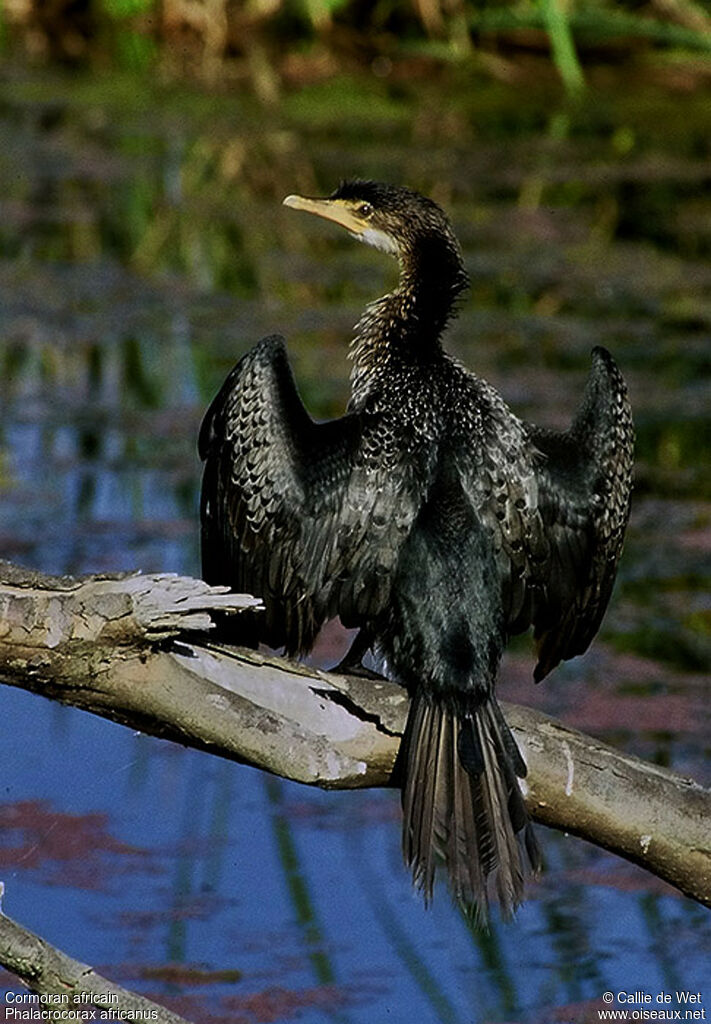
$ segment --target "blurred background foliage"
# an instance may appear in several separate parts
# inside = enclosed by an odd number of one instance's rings
[[[403,3],[396,0],[4,0],[0,25],[3,49],[23,51],[35,59],[55,59],[69,64],[107,62],[122,68],[156,67],[169,74],[188,74],[216,82],[248,81],[262,99],[275,101],[283,84],[327,76],[335,69],[369,68],[386,75],[394,62],[405,60],[437,64],[469,61],[492,76],[507,81],[524,80],[534,67],[539,76],[545,61],[572,93],[585,87],[587,70],[630,59],[663,80],[681,82],[708,77],[711,48],[711,14],[701,0],[412,0]]]

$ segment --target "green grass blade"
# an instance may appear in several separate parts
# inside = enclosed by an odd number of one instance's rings
[[[543,17],[550,42],[553,60],[566,89],[571,94],[579,93],[585,86],[584,76],[576,51],[570,24],[563,0],[540,0]]]

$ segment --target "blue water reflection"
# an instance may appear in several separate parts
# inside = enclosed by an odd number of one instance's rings
[[[309,993],[297,1014],[302,1021],[503,1021],[539,1019],[544,1008],[596,1000],[607,989],[702,989],[710,983],[711,926],[704,911],[670,894],[647,891],[642,873],[628,874],[641,891],[621,891],[605,877],[616,867],[575,841],[544,833],[548,871],[512,927],[495,921],[489,934],[471,932],[442,891],[428,912],[413,893],[400,862],[397,793],[320,793],[154,739],[11,689],[3,695],[3,718],[13,729],[2,729],[0,761],[4,808],[15,808],[15,816],[5,816],[0,852],[6,911],[80,959],[89,959],[111,976],[158,998],[192,995],[201,1011],[224,1012],[253,993]],[[203,986],[141,978],[141,965],[194,964],[210,970],[238,969],[241,981]]]

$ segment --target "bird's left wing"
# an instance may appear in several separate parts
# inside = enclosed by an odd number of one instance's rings
[[[350,625],[361,625],[380,611],[388,598],[390,571],[414,513],[403,496],[398,515],[392,516],[394,478],[386,472],[373,476],[363,464],[364,428],[361,414],[352,412],[337,420],[315,424],[305,409],[297,391],[281,336],[264,339],[237,363],[207,412],[200,431],[199,452],[205,463],[201,503],[203,577],[212,584],[225,584],[261,597],[265,606],[261,638],[272,647],[285,646],[289,653],[308,652],[323,621],[338,614]]]
[[[609,601],[615,579],[629,513],[632,484],[634,436],[632,416],[625,383],[611,355],[600,346],[592,352],[592,367],[581,406],[568,432],[557,432],[526,425],[530,440],[541,454],[538,468],[539,508],[549,545],[549,555],[543,567],[545,582],[536,595],[532,617],[538,649],[535,679],[540,680],[561,661],[584,652],[596,634]]]
[[[569,430],[561,432],[542,429],[513,418],[494,391],[478,381],[474,404],[483,409],[480,443],[460,451],[462,485],[489,532],[497,555],[505,631],[514,635],[533,625],[538,648],[535,679],[541,679],[561,661],[584,652],[597,631],[611,595],[629,513],[633,455],[633,425],[624,381],[609,353],[597,347],[583,402]]]

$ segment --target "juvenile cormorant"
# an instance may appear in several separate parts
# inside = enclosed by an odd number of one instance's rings
[[[482,919],[494,891],[506,916],[521,902],[526,861],[536,870],[540,856],[518,783],[527,769],[495,698],[496,673],[507,638],[533,624],[538,656],[534,676],[539,681],[562,660],[584,652],[598,629],[612,589],[628,517],[633,455],[633,428],[625,384],[608,351],[596,347],[581,407],[565,433],[539,429],[513,416],[498,393],[442,350],[441,335],[467,282],[459,245],[446,217],[435,203],[408,189],[361,180],[344,182],[327,200],[288,196],[284,204],[335,221],[357,238],[398,258],[400,271],[398,288],[368,306],[356,327],[352,348],[352,395],[345,416],[330,422],[314,423],[300,401],[281,336],[265,337],[237,363],[206,414],[198,446],[205,463],[201,512],[204,579],[262,597],[265,607],[261,640],[295,655],[309,651],[322,624],[338,615],[347,627],[360,627],[358,653],[372,647],[391,676],[406,685],[412,699],[402,750],[403,851],[416,883],[431,900],[436,864],[444,860],[453,896]]]

